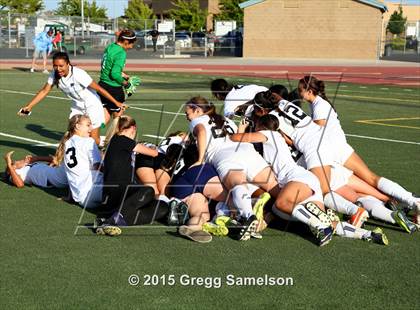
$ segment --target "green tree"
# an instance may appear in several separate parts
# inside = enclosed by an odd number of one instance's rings
[[[0,0],[0,11],[7,9],[12,13],[34,14],[36,12],[40,10],[44,7],[43,5],[43,1],[41,0]]]
[[[198,0],[176,0],[171,3],[176,7],[169,12],[171,18],[176,21],[176,27],[179,29],[193,31],[198,31],[205,27],[206,23],[207,15],[207,9],[201,9]]]
[[[239,5],[244,0],[220,0],[219,5],[220,13],[216,15],[216,19],[221,20],[232,20],[236,21],[238,25],[242,25],[243,23],[243,16],[244,14],[243,9],[240,8]]]
[[[387,31],[395,35],[399,35],[403,33],[405,30],[406,26],[407,18],[404,17],[403,14],[402,6],[400,5],[398,9],[398,11],[394,11],[390,17],[387,27]]]
[[[69,16],[81,16],[81,0],[61,0],[58,7],[55,11],[56,15]],[[84,16],[89,17],[91,22],[97,22],[108,18],[106,13],[107,9],[103,7],[98,7],[95,0],[91,3],[88,3],[87,0],[83,0],[84,2]]]
[[[154,22],[153,21],[156,17],[152,9],[148,5],[144,3],[144,0],[133,0],[129,2],[128,6],[125,10],[125,15],[129,20],[126,26],[132,29],[144,29],[145,26],[147,30],[152,27]]]

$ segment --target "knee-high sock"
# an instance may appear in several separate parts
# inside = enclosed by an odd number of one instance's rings
[[[348,215],[354,215],[358,210],[358,206],[344,198],[340,195],[335,192],[328,192],[324,197],[324,204],[326,207],[338,212],[341,213]]]
[[[238,212],[241,217],[248,218],[253,214],[252,207],[251,197],[249,193],[249,191],[246,185],[237,185],[231,190],[232,200],[234,205],[238,210]]]
[[[371,236],[371,232],[367,230],[360,228],[358,228],[346,222],[339,222],[337,225],[335,233],[340,236],[349,238],[358,239],[365,239]]]
[[[413,194],[404,189],[403,187],[396,183],[390,180],[383,177],[381,177],[378,182],[378,189],[385,193],[386,194],[395,198],[403,202],[408,204],[412,208],[416,207],[416,201],[414,197],[413,198]]]
[[[358,201],[362,203],[364,209],[366,209],[372,217],[383,220],[383,221],[394,224],[395,222],[391,215],[392,211],[385,207],[382,201],[372,196],[366,196],[358,198]]]
[[[115,133],[118,127],[118,122],[120,118],[121,117],[117,117],[113,119],[112,119],[106,132],[106,136],[104,141],[104,145],[103,146],[105,150],[110,141],[112,137]]]

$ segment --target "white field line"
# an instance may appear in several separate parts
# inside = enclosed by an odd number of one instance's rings
[[[0,136],[2,136],[10,138],[29,142],[33,142],[35,146],[40,146],[57,147],[58,143],[55,144],[33,139],[26,138],[21,136],[13,135],[2,132],[0,132]],[[416,142],[399,140],[382,138],[367,136],[356,135],[350,134],[346,134],[346,136],[351,137],[366,139],[373,140],[391,142],[405,144],[420,145],[420,142]],[[147,137],[163,139],[166,137],[162,136],[161,136],[145,134],[143,136]]]
[[[56,144],[33,139],[23,137],[9,134],[2,132],[0,132],[0,136],[2,136],[14,139],[30,142],[36,143],[35,146],[47,146],[56,147],[60,144],[56,143]]]

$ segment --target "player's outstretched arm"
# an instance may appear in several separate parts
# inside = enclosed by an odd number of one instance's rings
[[[4,157],[7,167],[7,171],[10,175],[12,184],[13,184],[18,188],[22,188],[24,187],[24,183],[21,177],[17,174],[14,165],[13,167],[12,154],[15,152],[13,151],[9,151]]]
[[[148,147],[140,143],[136,145],[136,146],[133,150],[134,152],[148,156],[154,157],[158,156],[158,152],[156,149]]]
[[[24,116],[29,114],[34,106],[44,99],[49,93],[53,86],[47,83],[43,86],[43,87],[33,98],[28,104],[20,109],[18,113],[19,116]]]

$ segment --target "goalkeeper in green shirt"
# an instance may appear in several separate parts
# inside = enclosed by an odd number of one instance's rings
[[[140,78],[133,76],[132,78],[123,72],[126,60],[126,50],[133,48],[136,36],[133,30],[123,30],[118,33],[117,42],[108,45],[105,50],[102,58],[100,80],[98,84],[107,91],[119,102],[125,102],[125,95],[124,88],[129,96],[134,93],[136,88],[140,83]],[[107,124],[112,116],[113,120],[107,131],[104,146],[106,146],[113,134],[120,115],[121,115],[126,107],[126,105],[119,106],[99,94],[104,108],[105,120],[105,124]]]
[[[125,102],[125,96],[124,89],[125,87],[127,92],[130,96],[135,90],[135,86],[140,85],[140,79],[137,77],[130,77],[123,72],[126,60],[126,51],[132,48],[136,39],[135,33],[131,30],[124,30],[119,33],[116,44],[115,42],[107,46],[102,57],[100,78],[99,85],[105,89],[119,102]],[[121,115],[126,105],[117,106],[106,98],[101,95],[101,99],[105,112],[105,121],[107,124],[111,116],[115,118]]]

